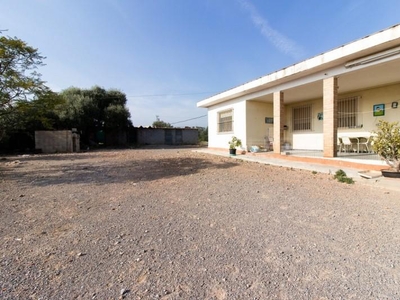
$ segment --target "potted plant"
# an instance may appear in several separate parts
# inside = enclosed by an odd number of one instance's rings
[[[390,169],[382,170],[382,175],[388,177],[400,178],[400,127],[397,122],[390,122],[379,120],[379,123],[377,125],[378,130],[374,132],[376,135],[373,140],[372,149],[389,165]]]
[[[230,155],[235,156],[236,154],[236,148],[241,146],[242,145],[241,140],[234,136],[233,136],[231,140],[227,143],[229,143],[229,151]]]

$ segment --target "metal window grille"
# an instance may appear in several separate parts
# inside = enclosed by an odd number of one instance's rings
[[[311,105],[306,105],[302,106],[293,108],[293,129],[294,131],[298,131],[311,130],[312,113],[312,109]]]
[[[218,115],[218,132],[229,132],[233,131],[233,110],[229,110],[229,111],[220,112]]]
[[[355,96],[357,97],[351,97],[340,99],[338,101],[338,128],[349,127],[354,127],[358,125],[357,122],[358,102],[358,98],[360,97]]]

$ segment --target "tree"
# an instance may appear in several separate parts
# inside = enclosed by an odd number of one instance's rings
[[[9,130],[14,130],[16,125],[21,122],[21,111],[16,110],[17,104],[21,103],[20,109],[23,109],[24,103],[28,100],[37,99],[42,95],[46,94],[50,91],[44,84],[44,82],[40,79],[41,75],[35,70],[40,66],[42,66],[44,57],[38,53],[38,50],[28,45],[23,41],[15,37],[14,38],[2,36],[0,38],[0,140],[9,134]]]
[[[118,104],[111,104],[105,108],[104,112],[105,128],[112,129],[126,128],[131,125],[130,120],[129,122],[130,115],[129,111],[122,105]]]
[[[165,121],[160,120],[159,116],[157,114],[156,119],[157,120],[152,123],[152,125],[153,128],[173,128],[173,126],[169,123],[163,122]]]
[[[37,130],[46,130],[57,129],[60,120],[55,112],[56,107],[62,103],[62,98],[56,93],[48,90],[44,93],[40,93],[33,99],[29,101],[25,100],[16,102],[13,106],[11,113],[6,113],[0,116],[0,128],[2,128],[2,135],[0,138],[0,148],[9,151],[32,149],[34,148],[34,132]]]
[[[197,127],[198,131],[199,142],[208,142],[208,127],[204,128],[205,127]]]
[[[30,99],[34,96],[44,92],[48,89],[47,88],[41,78],[41,74],[35,70],[40,66],[44,66],[43,61],[44,57],[38,53],[38,50],[28,45],[23,41],[15,37],[14,38],[2,36],[0,38],[0,116],[11,113],[16,102]]]
[[[377,135],[373,139],[373,144],[372,146],[375,152],[389,165],[392,170],[396,172],[400,172],[400,129],[399,122],[391,122],[379,120],[377,127],[377,131],[373,132]]]
[[[73,128],[77,128],[81,135],[81,142],[86,145],[92,145],[104,142],[104,130],[110,134],[123,131],[132,126],[130,119],[130,113],[126,106],[127,99],[125,94],[120,91],[112,89],[108,90],[96,86],[90,89],[83,89],[72,87],[62,91],[60,94],[65,100],[65,104],[60,106],[57,111],[61,121],[62,126],[67,129]]]

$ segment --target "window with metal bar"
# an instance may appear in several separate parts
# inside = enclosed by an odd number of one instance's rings
[[[232,132],[233,130],[233,109],[229,110],[221,112],[218,113],[218,132]]]
[[[341,99],[338,100],[338,128],[343,128],[354,127],[358,125],[357,123],[358,101],[359,96],[354,96],[356,97],[349,97]]]
[[[311,130],[312,118],[312,106],[310,105],[303,105],[305,106],[294,107],[293,110],[293,131],[302,131]]]

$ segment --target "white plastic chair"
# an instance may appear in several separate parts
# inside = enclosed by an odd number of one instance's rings
[[[337,141],[337,148],[338,152],[342,152],[342,151],[344,147],[341,137],[340,139],[338,136]]]
[[[363,148],[369,153],[371,152],[370,148],[372,139],[372,136],[371,136],[367,138],[365,137],[360,137],[359,140],[359,146],[363,146],[364,147],[360,149],[363,149],[362,152],[364,149]]]
[[[353,148],[353,144],[350,139],[349,137],[345,136],[344,136],[341,138],[342,140],[343,147],[347,153],[349,150],[354,151],[356,150]]]

